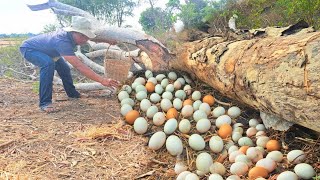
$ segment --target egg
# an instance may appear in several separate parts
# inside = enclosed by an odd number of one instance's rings
[[[155,92],[160,95],[161,94],[163,93],[164,89],[160,84],[157,84],[155,87]]]
[[[269,174],[267,170],[265,168],[261,167],[252,167],[254,168],[250,169],[248,175],[250,179],[255,179],[259,177],[267,178]]]
[[[290,171],[285,171],[281,173],[280,174],[277,178],[277,180],[298,180],[298,177],[294,172]]]
[[[249,147],[247,150],[246,154],[251,161],[253,162],[257,162],[261,159],[263,158],[263,154],[260,150],[255,147]]]
[[[232,175],[230,176],[225,180],[240,180],[242,179],[238,176],[236,175]]]
[[[178,117],[178,111],[174,108],[170,108],[167,112],[166,116],[168,120],[169,119],[173,118],[177,119]]]
[[[189,120],[187,119],[182,119],[179,124],[179,131],[182,133],[188,134],[191,128],[191,124]]]
[[[166,77],[164,74],[158,74],[156,77],[157,81],[160,82]]]
[[[280,150],[281,147],[279,142],[276,140],[269,140],[266,145],[266,149],[270,152],[271,151]]]
[[[160,102],[161,98],[159,94],[155,93],[152,93],[150,96],[150,101],[154,103],[156,103]]]
[[[198,178],[197,174],[191,173],[189,174],[185,177],[185,180],[199,180],[199,176]]]
[[[207,95],[205,96],[204,96],[202,100],[203,102],[208,104],[209,106],[213,106],[214,102],[215,102],[215,98],[211,95]]]
[[[153,117],[153,124],[157,126],[159,126],[163,125],[166,119],[166,117],[164,113],[162,112],[156,112]]]
[[[164,132],[160,131],[157,132],[151,136],[150,141],[149,139],[148,147],[153,150],[157,150],[161,148],[164,144],[166,140],[166,134]]]
[[[187,95],[191,95],[192,91],[192,89],[190,85],[185,85],[183,89],[186,93]]]
[[[191,98],[195,101],[202,99],[201,98],[201,92],[199,91],[194,91],[191,96],[193,97]]]
[[[208,178],[208,180],[223,180],[222,176],[218,174],[211,174]]]
[[[153,105],[149,107],[146,113],[146,115],[149,119],[153,119],[153,117],[158,111],[158,107],[154,105]]]
[[[140,77],[136,78],[134,82],[136,82],[142,85],[145,85],[146,81],[143,77]]]
[[[166,112],[171,108],[173,107],[173,106],[172,102],[168,99],[162,99],[160,105],[161,109]]]
[[[176,80],[173,84],[175,90],[177,90],[181,89],[182,85],[182,83],[180,81]]]
[[[136,93],[140,92],[141,91],[147,92],[147,90],[145,86],[140,84],[138,85],[137,85],[135,89]]]
[[[241,154],[237,156],[236,155],[235,162],[242,162],[246,164],[247,164],[248,167],[252,166],[253,163],[252,162],[246,155],[242,154]]]
[[[141,84],[137,82],[133,82],[131,86],[133,88],[131,89],[135,89],[138,85],[142,85]]]
[[[252,127],[256,127],[259,123],[260,122],[256,119],[250,119],[249,122],[249,126]]]
[[[227,113],[231,118],[235,118],[239,116],[240,116],[241,112],[240,108],[235,106],[231,107],[230,107],[227,112]]]
[[[193,101],[191,99],[187,99],[183,101],[183,106],[187,105],[191,105],[192,107]]]
[[[164,131],[166,134],[170,134],[174,133],[174,132],[177,128],[178,127],[178,123],[176,119],[172,118],[173,119],[169,119],[165,124],[164,127]]]
[[[316,173],[312,166],[308,164],[304,163],[299,163],[301,164],[297,164],[294,168],[294,171],[297,175],[299,178],[304,179],[310,179],[316,175]]]
[[[153,75],[152,71],[148,70],[146,70],[145,73],[145,77],[148,78],[153,77]]]
[[[191,173],[190,171],[184,171],[182,172],[178,175],[176,180],[185,180],[185,179],[188,174],[192,174]]]
[[[124,106],[122,105],[127,104],[131,106],[132,107],[135,105],[134,100],[130,98],[126,98],[121,101],[121,106]]]
[[[220,153],[223,149],[223,144],[224,146],[223,140],[218,136],[212,136],[209,141],[209,146],[212,151],[216,153]]]
[[[127,91],[120,91],[118,94],[118,99],[120,102],[124,99],[129,98],[129,95]]]
[[[143,112],[147,112],[148,108],[152,107],[151,106],[151,102],[147,99],[143,99],[140,103],[140,108]]]
[[[165,89],[165,91],[173,93],[171,92],[174,92],[174,88],[173,84],[168,84]]]
[[[196,174],[201,177],[205,176],[205,173],[201,171],[197,170],[196,169]]]
[[[220,116],[217,118],[215,123],[218,128],[219,128],[224,124],[231,124],[231,118],[227,115],[224,115]]]
[[[199,151],[204,149],[205,147],[205,142],[203,138],[198,134],[193,134],[189,137],[188,142],[190,147],[194,150]]]
[[[305,153],[301,150],[294,150],[290,151],[287,155],[287,158],[290,163],[297,164],[303,162],[306,158],[306,157]]]
[[[244,130],[243,129],[242,127],[234,127],[233,129],[233,133],[237,132],[241,134],[242,135]]]
[[[162,98],[165,99],[172,100],[173,98],[173,96],[171,92],[167,91],[162,94]]]
[[[239,151],[234,151],[230,153],[232,154],[229,154],[229,161],[232,163],[234,163],[237,156],[239,155],[243,155],[243,153],[242,152],[238,150]]]
[[[242,134],[239,132],[233,132],[232,135],[232,140],[236,142],[242,137]]]
[[[257,167],[262,167],[268,170],[269,173],[273,171],[274,169],[275,171],[276,166],[277,166],[275,161],[269,158],[262,158],[264,159],[260,159],[256,164]]]
[[[281,162],[283,159],[283,154],[279,151],[271,151],[273,152],[269,152],[266,157],[267,158],[269,158],[275,161],[276,162]]]
[[[139,112],[135,110],[132,110],[128,112],[125,117],[126,122],[131,125],[135,123],[133,122],[140,116]]]
[[[224,165],[219,162],[215,162],[210,166],[209,171],[210,169],[210,173],[214,174],[218,174],[223,176],[226,172],[226,167],[225,169]]]
[[[186,82],[184,78],[181,77],[176,80],[179,81],[180,81],[181,85],[185,85]]]
[[[169,153],[173,156],[176,156],[181,154],[183,150],[183,146],[182,142],[179,137],[174,135],[171,135],[167,138],[166,143],[166,148]]]
[[[231,140],[224,140],[226,141],[225,148],[228,149],[232,146],[236,144]]]
[[[134,109],[130,106],[131,105],[125,104],[121,107],[120,111],[123,116],[126,116],[128,112],[129,112]]]
[[[197,122],[201,119],[206,119],[207,118],[207,114],[203,111],[202,110],[198,110],[194,112],[193,115],[193,119]]]
[[[240,127],[242,128],[244,125],[241,123],[236,123],[234,124],[233,125],[233,129]]]
[[[228,124],[224,124],[222,125],[221,125],[218,131],[218,135],[223,139],[227,139],[226,138],[231,136],[232,132],[232,127]]]
[[[254,146],[254,144],[252,140],[250,138],[246,137],[241,137],[238,141],[239,146],[250,146],[250,147]]]
[[[129,94],[131,94],[132,90],[131,86],[127,85],[123,85],[121,89],[121,91],[125,91]]]
[[[146,120],[142,117],[138,117],[134,122],[134,131],[138,134],[142,134],[146,133],[148,128],[148,124]]]
[[[251,127],[247,129],[246,133],[247,137],[251,137],[255,135],[257,132],[256,128],[255,127]]]
[[[177,74],[174,72],[169,72],[168,74],[168,78],[171,80],[176,80],[177,78]]]
[[[154,84],[155,85],[158,83],[156,78],[152,77],[151,77],[149,78],[148,78],[147,82],[150,82]]]
[[[212,112],[213,117],[216,118],[220,116],[225,114],[225,110],[224,107],[219,106],[215,108],[214,109]]]
[[[186,95],[185,91],[181,90],[177,90],[175,93],[175,97],[180,98],[178,99],[184,100],[185,99],[187,95]]]
[[[258,131],[255,136],[256,136],[256,138],[263,136],[267,136],[266,135],[265,131]]]
[[[147,92],[151,93],[155,91],[155,85],[151,82],[147,82],[145,86],[147,91]]]
[[[241,147],[240,147],[239,151],[243,152],[245,155],[247,151],[249,147],[250,146],[243,146]]]
[[[199,108],[202,103],[202,101],[201,100],[197,100],[192,104],[194,105],[192,105],[195,111],[198,110],[199,110]]]
[[[169,80],[166,78],[165,78],[160,82],[162,83],[160,83],[163,88],[166,88],[169,83]]]
[[[143,91],[139,91],[141,92],[136,93],[136,99],[140,101],[142,101],[142,100],[147,98],[147,93]]]
[[[196,124],[196,128],[199,133],[204,133],[208,131],[209,130],[211,126],[211,122],[207,119],[200,119]]]
[[[206,116],[210,115],[211,111],[209,104],[205,103],[202,103],[201,105],[200,103],[199,110],[202,110],[208,115]]]
[[[210,167],[213,163],[213,159],[212,159],[211,155],[205,152],[203,152],[199,154],[196,159],[196,166],[198,170],[204,172],[204,173],[208,173],[210,171]]]
[[[173,106],[175,109],[180,110],[182,107],[182,103],[181,99],[177,98],[175,98],[173,102]]]
[[[258,124],[256,127],[257,131],[265,131],[266,129],[264,125],[262,124]]]
[[[265,148],[266,148],[266,146],[267,142],[271,139],[269,137],[265,136],[262,136],[258,137],[256,142],[257,146],[259,146]]]
[[[178,175],[183,172],[186,171],[187,171],[188,167],[182,162],[177,162],[175,165],[174,170],[177,175]]]
[[[181,113],[184,118],[192,117],[191,116],[193,115],[193,111],[194,111],[192,106],[190,105],[186,105],[182,108]]]
[[[238,146],[234,145],[233,145],[229,147],[228,150],[228,154],[230,154],[235,151],[238,151],[239,150]]]
[[[236,162],[232,164],[230,168],[230,172],[233,174],[238,175],[240,176],[245,174],[247,173],[249,168],[247,164],[243,162]]]

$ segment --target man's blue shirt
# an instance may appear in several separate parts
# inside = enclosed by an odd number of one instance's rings
[[[23,55],[24,57],[27,50],[36,50],[44,53],[53,58],[55,57],[66,56],[75,56],[74,49],[76,45],[73,39],[71,32],[67,32],[62,30],[58,30],[58,31],[47,33],[32,37],[24,41],[20,48]]]

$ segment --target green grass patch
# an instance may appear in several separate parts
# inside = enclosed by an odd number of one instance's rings
[[[39,93],[39,88],[40,84],[39,81],[35,81],[37,82],[33,82],[32,85],[32,91],[35,93]]]

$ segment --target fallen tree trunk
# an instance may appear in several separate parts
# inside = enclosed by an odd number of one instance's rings
[[[176,60],[169,61],[171,68],[186,71],[194,75],[228,97],[248,105],[265,113],[274,114],[281,118],[304,126],[320,132],[320,124],[318,124],[320,99],[320,32],[310,33],[280,37],[274,37],[231,42],[226,42],[221,38],[211,38],[204,40],[184,44],[179,53]]]

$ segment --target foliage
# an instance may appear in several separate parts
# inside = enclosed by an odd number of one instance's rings
[[[167,31],[172,25],[172,21],[170,17],[171,15],[167,12],[158,7],[156,8],[149,8],[142,12],[140,16],[139,22],[143,28],[143,29],[146,33],[153,34],[156,32],[159,33]]]
[[[47,24],[49,25],[45,25],[41,33],[47,33],[55,31],[57,28],[57,26],[53,24]]]

